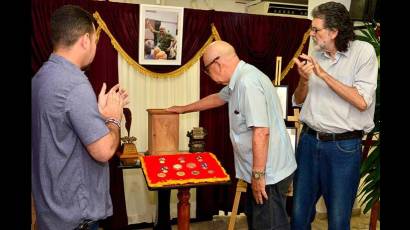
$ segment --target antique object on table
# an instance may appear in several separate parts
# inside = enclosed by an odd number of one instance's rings
[[[138,166],[140,165],[140,161],[139,159],[140,155],[137,151],[136,145],[132,142],[136,141],[136,137],[130,137],[125,136],[127,137],[122,137],[121,140],[123,143],[121,146],[119,155],[121,164],[124,166]]]
[[[189,145],[188,143],[189,148],[189,152],[204,152],[205,150],[205,143],[204,139],[207,134],[203,127],[194,127],[193,130],[187,132],[187,137],[189,137]]]
[[[168,112],[163,109],[147,109],[148,113],[148,155],[168,154],[172,154],[178,152],[179,142],[179,114]]]

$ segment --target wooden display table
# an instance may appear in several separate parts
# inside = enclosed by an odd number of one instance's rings
[[[149,190],[174,189],[178,189],[178,203],[177,207],[178,211],[178,229],[183,230],[188,230],[190,221],[190,205],[189,201],[190,195],[189,190],[191,187],[195,187],[207,185],[223,184],[227,184],[230,182],[230,178],[214,154],[207,152],[198,153],[178,152],[179,153],[166,155],[153,155],[141,157],[141,165],[146,182]]]

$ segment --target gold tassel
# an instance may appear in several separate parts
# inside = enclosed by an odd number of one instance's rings
[[[182,66],[176,70],[166,73],[159,73],[151,71],[145,68],[139,64],[126,53],[114,37],[97,11],[93,15],[97,22],[99,26],[109,37],[113,46],[117,51],[127,62],[129,64],[133,67],[139,72],[144,75],[156,78],[162,78],[175,77],[179,76],[188,70],[195,63],[199,60],[202,55],[205,48],[211,43],[215,36],[211,35],[205,43],[195,55],[195,56]]]

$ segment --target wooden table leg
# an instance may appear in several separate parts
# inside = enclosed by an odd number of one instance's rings
[[[178,230],[189,230],[190,220],[190,205],[189,201],[190,195],[189,188],[180,188],[179,187],[177,196],[179,201],[177,206],[178,212]]]

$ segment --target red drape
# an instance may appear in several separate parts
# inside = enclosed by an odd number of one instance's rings
[[[213,22],[222,39],[232,44],[235,48],[240,58],[247,62],[256,66],[273,80],[274,78],[276,56],[282,56],[283,70],[293,56],[302,41],[304,34],[310,26],[310,21],[306,19],[253,15],[238,13],[184,9],[184,25],[182,53],[182,65],[191,59],[204,44],[211,34],[211,23]],[[139,5],[109,2],[70,0],[32,0],[32,23],[33,33],[31,38],[32,54],[32,71],[33,75],[48,57],[52,50],[49,38],[49,22],[51,14],[55,9],[64,4],[78,4],[93,14],[97,10],[112,33],[122,47],[134,60],[138,61]],[[202,187],[197,189],[197,218],[202,219],[209,219],[220,210],[231,211],[236,183],[232,147],[229,137],[229,130],[227,106],[219,108],[200,113],[200,126],[204,127],[208,133],[206,140],[206,151],[213,152],[233,179],[232,184],[228,186],[220,186]],[[107,82],[109,88],[118,82],[117,55],[105,33],[102,31],[95,59],[90,68],[86,73],[96,93],[100,90],[103,81]],[[114,215],[109,223],[112,229],[122,228],[126,225],[125,202],[123,198],[122,172],[117,170],[112,159],[111,163],[111,190],[114,207]],[[223,87],[214,83],[211,79],[201,72],[200,87],[200,98],[219,91]],[[292,115],[290,97],[297,85],[298,77],[295,68],[290,70],[287,76],[281,83],[289,86],[288,114]],[[174,70],[180,66],[144,66],[150,70],[158,72],[166,72]],[[307,52],[308,41],[302,51]],[[244,210],[240,204],[239,211]]]

